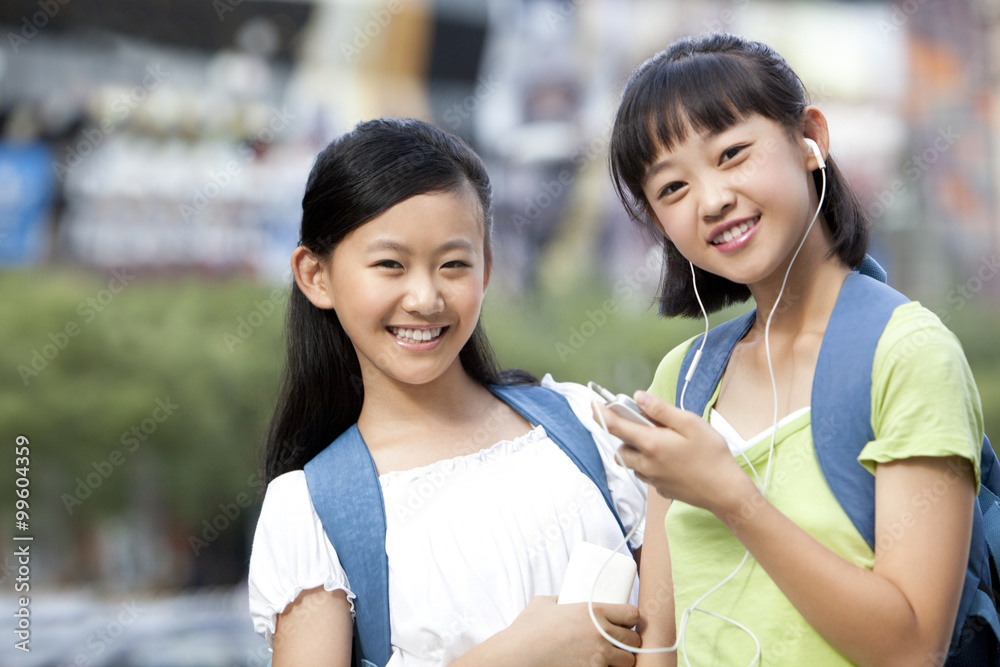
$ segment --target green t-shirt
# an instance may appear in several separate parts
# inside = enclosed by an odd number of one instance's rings
[[[921,456],[957,456],[972,462],[978,481],[983,428],[982,411],[974,379],[958,340],[932,312],[913,302],[896,308],[877,346],[872,371],[872,421],[876,438],[865,446],[858,459],[873,475],[876,463]],[[871,570],[875,556],[837,502],[819,469],[813,445],[809,410],[778,428],[767,498],[774,506],[827,547],[848,560]],[[816,633],[751,556],[736,577],[704,600],[698,607],[738,621],[754,633],[762,647],[762,665],[844,665],[851,664]],[[669,538],[678,627],[684,610],[733,572],[743,557],[746,549],[721,522],[708,512],[675,500],[667,513],[665,525]],[[750,665],[756,648],[751,637],[731,624],[704,613],[693,612],[687,625],[685,644],[691,664],[697,667]],[[660,364],[649,391],[673,404],[681,362],[693,342],[693,338],[671,351]],[[763,481],[771,440],[768,436],[745,451]],[[914,497],[914,519],[931,506],[932,496]],[[703,415],[708,416],[718,397],[718,386]],[[954,481],[969,474],[967,469],[954,471]],[[740,516],[750,519],[753,507],[743,507]],[[745,471],[749,469],[741,457],[737,457]]]

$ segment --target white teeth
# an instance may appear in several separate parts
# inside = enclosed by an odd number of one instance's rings
[[[393,335],[403,340],[411,342],[423,342],[439,337],[443,329],[441,327],[429,329],[410,329],[394,327],[390,327],[390,330]]]
[[[712,242],[713,245],[718,245],[729,242],[745,234],[757,224],[758,220],[754,219],[752,222],[743,222],[725,231],[714,239]]]

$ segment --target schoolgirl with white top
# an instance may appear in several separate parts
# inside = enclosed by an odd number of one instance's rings
[[[465,143],[421,121],[384,119],[363,123],[331,144],[317,158],[304,195],[301,244],[291,256],[294,276],[288,314],[286,374],[265,451],[264,478],[269,481],[253,545],[249,578],[251,611],[256,629],[273,647],[273,665],[351,665],[355,594],[313,504],[303,466],[355,424],[374,461],[384,502],[392,665],[633,665],[634,657],[605,640],[591,623],[586,604],[555,604],[573,546],[584,541],[615,549],[622,541],[622,529],[635,529],[630,546],[638,557],[644,522],[642,488],[613,458],[619,442],[594,423],[589,389],[545,378],[540,385],[564,398],[597,444],[617,519],[597,487],[554,442],[543,426],[533,426],[488,388],[535,381],[524,373],[499,371],[478,317],[490,274],[491,189],[481,161]],[[635,594],[631,604],[594,605],[601,627],[624,644],[637,645]]]

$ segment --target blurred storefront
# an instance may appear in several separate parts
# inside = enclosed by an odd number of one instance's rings
[[[11,0],[0,7],[5,46],[0,57],[0,100],[6,168],[19,174],[0,202],[0,263],[59,261],[99,267],[138,266],[167,271],[243,272],[269,280],[285,276],[288,251],[295,245],[300,194],[314,155],[327,141],[364,117],[412,115],[427,118],[471,141],[488,161],[496,184],[499,259],[508,267],[505,282],[513,290],[577,279],[582,256],[611,279],[645,250],[631,235],[609,187],[604,153],[616,96],[629,69],[680,34],[729,29],[769,42],[790,60],[832,122],[835,152],[853,177],[875,223],[877,255],[890,266],[899,286],[927,292],[975,269],[984,248],[997,249],[996,165],[995,2],[848,2],[580,0],[369,0],[145,0]],[[42,151],[50,152],[48,176],[37,169]]]

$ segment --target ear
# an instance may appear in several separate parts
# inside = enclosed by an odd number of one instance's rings
[[[487,289],[490,281],[492,268],[492,252],[490,255],[485,258],[484,279],[483,288],[484,293]]]
[[[328,286],[329,274],[326,266],[314,253],[304,246],[298,246],[293,252],[291,258],[291,268],[297,285],[309,301],[318,308],[327,309],[334,309],[334,302]]]
[[[825,160],[828,155],[830,142],[829,130],[826,118],[817,107],[809,105],[803,110],[803,136],[814,140],[818,145]],[[807,170],[812,171],[819,168],[819,164],[816,158],[808,152],[803,142],[801,148],[805,157]]]
[[[645,211],[649,218],[657,227],[661,232],[666,239],[670,240],[669,234],[666,232],[665,228],[651,207],[647,204],[645,207]]]

